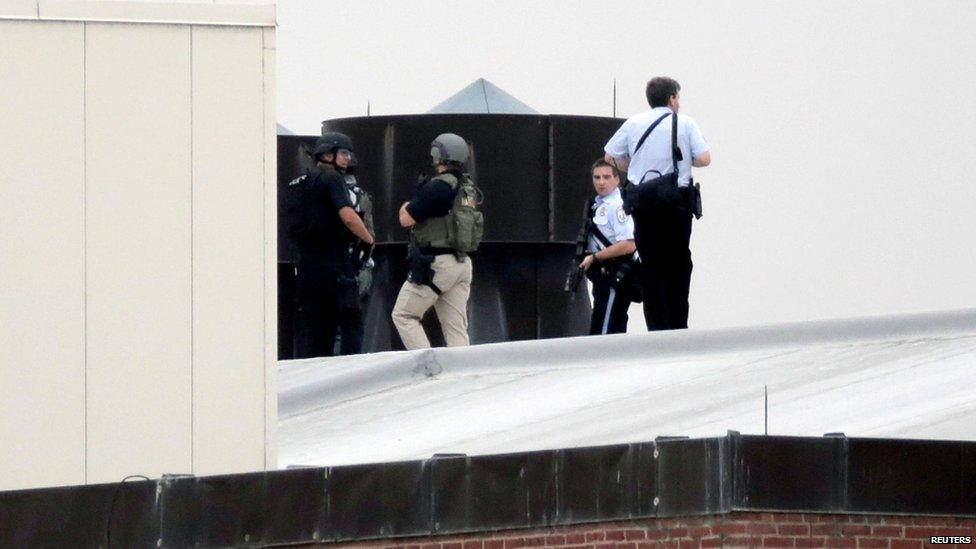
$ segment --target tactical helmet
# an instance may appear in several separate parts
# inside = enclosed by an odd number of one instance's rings
[[[461,136],[451,133],[445,133],[436,137],[431,144],[431,155],[434,163],[443,162],[451,162],[459,164],[464,164],[468,159],[469,155],[469,151],[467,143]]]
[[[351,139],[345,134],[337,132],[327,132],[317,139],[311,154],[316,158],[323,154],[331,153],[338,149],[346,149],[352,152],[353,148]]]

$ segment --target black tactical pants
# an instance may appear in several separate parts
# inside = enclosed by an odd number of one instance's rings
[[[643,294],[643,307],[646,326],[649,331],[687,328],[689,308],[688,300],[692,267],[691,253],[689,248],[692,214],[686,210],[672,209],[656,209],[645,212],[635,212],[635,242],[642,262],[641,283]]]
[[[341,334],[339,355],[362,353],[363,323],[361,311],[357,308],[346,308],[342,306],[343,299],[341,294],[344,289],[340,284],[340,276],[349,276],[352,270],[342,268],[333,261],[324,261],[308,253],[299,261],[296,281],[297,309],[294,346],[296,358],[334,356],[337,332]]]
[[[596,277],[592,280],[593,296],[593,305],[589,335],[620,333],[626,333],[628,320],[628,311],[630,304],[629,296],[622,295],[613,288],[609,277]],[[597,268],[595,264],[591,269]]]

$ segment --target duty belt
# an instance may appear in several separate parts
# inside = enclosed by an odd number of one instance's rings
[[[420,247],[420,253],[424,255],[430,255],[434,256],[451,254],[452,255],[456,254],[456,250],[450,248],[438,247]]]

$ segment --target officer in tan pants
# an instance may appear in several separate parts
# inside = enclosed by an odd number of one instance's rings
[[[436,176],[422,183],[411,200],[403,204],[399,211],[399,223],[410,230],[410,268],[407,280],[402,286],[392,313],[392,319],[407,350],[431,347],[420,321],[425,313],[433,306],[440,322],[447,346],[469,345],[467,313],[467,306],[472,280],[472,263],[470,258],[456,249],[450,238],[448,227],[449,216],[460,184],[467,176],[462,172],[468,157],[468,147],[463,138],[454,134],[442,134],[433,141],[431,151]]]

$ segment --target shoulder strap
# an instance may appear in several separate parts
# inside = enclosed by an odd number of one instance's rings
[[[677,130],[678,122],[677,113],[673,113],[672,120],[671,148],[673,169],[674,177],[678,178],[679,174],[678,169],[678,158],[681,154],[677,142]]]
[[[588,234],[594,236],[605,248],[611,246],[612,242],[593,224],[594,211],[596,204],[595,197],[590,197],[586,204],[586,223],[585,228]]]
[[[606,249],[614,244],[598,229],[594,227],[591,233]]]
[[[455,189],[459,186],[460,180],[455,176],[449,172],[445,172],[438,175],[431,179],[431,181],[437,180],[443,182],[447,184],[453,189]]]
[[[671,114],[670,112],[662,115],[652,123],[644,133],[638,142],[634,152],[634,155],[640,149],[646,139],[650,134],[662,120]]]

